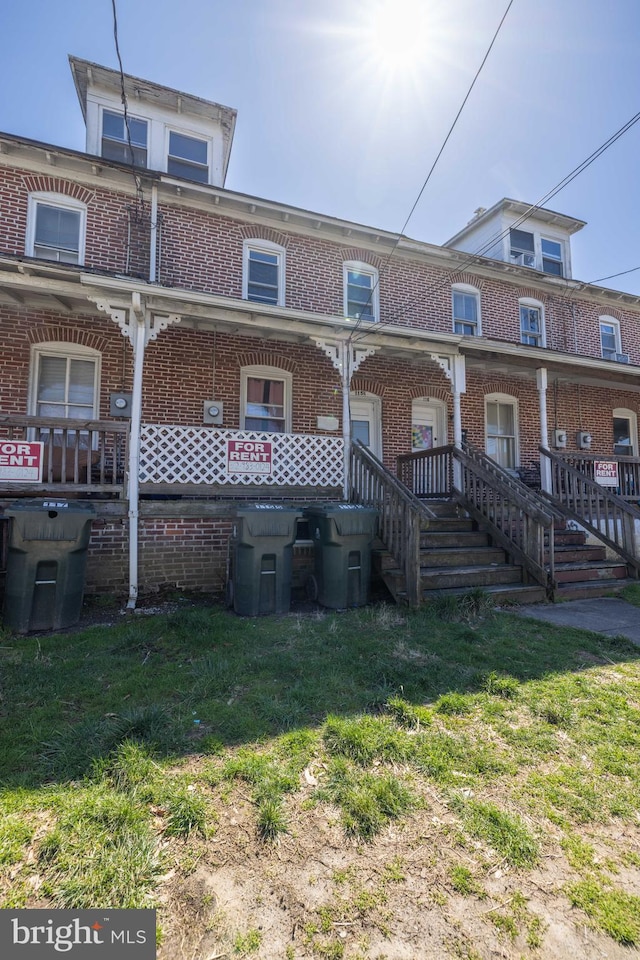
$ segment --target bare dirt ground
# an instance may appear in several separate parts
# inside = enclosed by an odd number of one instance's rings
[[[461,846],[456,837],[454,819],[433,793],[427,808],[388,828],[374,842],[364,845],[346,838],[330,807],[305,808],[304,798],[297,798],[290,833],[274,846],[256,840],[254,808],[242,792],[234,789],[221,806],[217,831],[194,855],[192,872],[186,877],[168,876],[162,890],[164,942],[159,951],[159,960],[219,960],[247,955],[262,960],[305,960],[315,958],[390,960],[479,960],[537,958],[544,960],[630,960],[640,955],[636,949],[622,946],[587,924],[584,914],[572,908],[562,888],[576,878],[559,846],[533,870],[519,871],[508,867],[484,846]],[[480,892],[463,895],[453,889],[449,876],[452,864],[462,864],[482,880]],[[631,869],[615,878],[630,893],[640,894],[640,869]],[[639,850],[638,835],[629,835],[629,849]],[[600,845],[605,859],[607,834],[603,832]]]

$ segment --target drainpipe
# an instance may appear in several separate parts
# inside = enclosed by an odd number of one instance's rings
[[[546,449],[550,448],[549,447],[547,405],[546,393],[547,387],[547,369],[543,367],[537,369],[536,375],[539,398],[540,434],[540,439],[541,445]],[[551,494],[551,464],[548,457],[540,455],[541,479],[541,485],[543,492]]]
[[[151,216],[150,239],[150,257],[149,280],[152,284],[156,282],[157,241],[158,239],[158,194],[157,185],[152,185],[151,200]]]
[[[132,293],[132,304],[130,319],[134,357],[134,371],[132,393],[132,406],[130,426],[129,471],[128,481],[129,521],[129,597],[126,609],[135,610],[138,593],[139,496],[139,475],[141,418],[143,374],[146,333],[146,316],[139,292]]]
[[[453,413],[454,446],[460,449],[462,445],[461,397],[462,393],[466,392],[466,369],[464,356],[459,355],[452,358],[452,379]],[[462,468],[459,460],[454,460],[454,485],[458,490],[462,490]]]
[[[340,343],[340,365],[342,388],[343,460],[344,464],[343,477],[343,501],[348,502],[350,498],[351,466],[350,462],[351,446],[350,394],[350,382],[351,378],[350,361],[351,343],[346,340]]]

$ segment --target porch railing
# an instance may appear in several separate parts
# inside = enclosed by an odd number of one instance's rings
[[[398,481],[369,450],[358,441],[353,441],[351,456],[351,500],[372,507],[379,511],[379,537],[404,575],[408,605],[415,608],[420,605],[421,593],[420,558],[420,533],[426,523],[435,516],[433,512]]]
[[[640,511],[608,488],[598,483],[586,474],[568,463],[566,459],[555,454],[541,446],[540,453],[550,461],[551,469],[552,493],[555,503],[568,518],[576,520],[617,553],[633,570],[636,577],[640,576],[640,563],[636,543],[636,525],[640,534]]]
[[[485,525],[493,539],[537,582],[541,584],[551,593],[555,585],[554,562],[554,511],[534,492],[511,476],[484,454],[470,447],[463,450],[450,445],[402,456],[398,460],[398,473],[417,485],[411,489],[418,497],[447,496],[454,498],[475,519]]]
[[[54,488],[81,493],[108,493],[123,497],[125,493],[125,479],[128,461],[129,422],[105,421],[88,421],[16,415],[0,415],[0,439],[15,441],[43,441],[43,466],[42,483],[27,483],[23,481],[0,481],[0,489],[6,496],[15,493],[38,493]]]
[[[591,479],[595,480],[595,470],[594,465],[596,461],[616,462],[618,469],[618,484],[615,492],[624,500],[640,502],[640,458],[620,456],[615,454],[607,455],[576,453],[556,454],[559,458]]]
[[[212,428],[154,424],[144,423],[141,428],[140,463],[140,483],[152,485],[196,485],[320,487],[343,488],[343,439],[332,436],[223,430]]]

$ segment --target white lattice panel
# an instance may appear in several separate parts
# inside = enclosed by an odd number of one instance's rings
[[[288,434],[222,431],[203,428],[148,424],[143,424],[141,430],[140,469],[139,479],[143,483],[319,486],[341,486],[343,481],[343,438]],[[227,440],[247,441],[272,444],[272,473],[263,475],[227,473]]]

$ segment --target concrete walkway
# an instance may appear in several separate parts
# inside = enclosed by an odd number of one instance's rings
[[[514,608],[513,612],[526,617],[548,622],[556,625],[588,630],[610,636],[624,636],[640,647],[640,609],[624,600],[615,598],[595,598],[556,603],[525,606]]]

